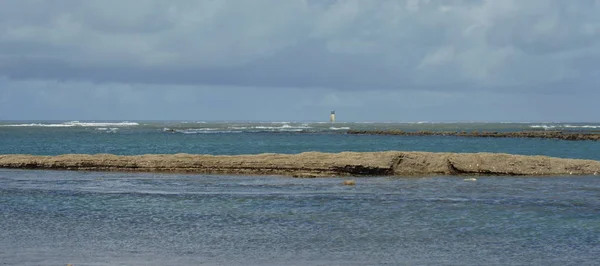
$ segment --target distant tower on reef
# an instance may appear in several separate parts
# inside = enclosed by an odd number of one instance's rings
[[[335,122],[335,110],[334,110],[332,111],[331,112],[330,117],[330,121],[331,123]]]

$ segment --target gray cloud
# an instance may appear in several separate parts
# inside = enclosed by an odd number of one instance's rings
[[[250,87],[307,87],[349,90],[476,90],[557,92],[568,86],[570,91],[585,91],[599,81],[597,68],[600,56],[600,1],[588,0],[453,0],[445,1],[423,0],[251,0],[172,0],[85,1],[71,0],[40,1],[32,0],[0,1],[0,75],[15,79],[83,80],[104,83],[178,84]]]
[[[224,87],[220,86],[135,84],[115,83],[65,82],[42,80],[17,81],[0,78],[0,120],[14,119],[19,120],[40,119],[57,120],[216,120],[327,121],[331,108],[337,111],[339,121],[398,121],[405,122],[428,121],[540,121],[597,121],[599,91],[591,91],[585,95],[571,94],[550,94],[484,91],[378,90],[354,90],[279,88]]]

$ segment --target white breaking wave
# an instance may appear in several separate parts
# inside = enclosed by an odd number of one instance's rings
[[[119,129],[120,128],[96,128],[97,131],[101,131],[107,133],[117,133]]]
[[[134,126],[138,126],[140,123],[124,121],[126,122],[89,122],[69,121],[71,122],[66,122],[58,124],[47,124],[39,123],[23,124],[1,125],[0,126],[9,127],[119,127]]]
[[[200,134],[229,133],[241,133],[242,131],[229,130],[225,130],[217,128],[210,128],[190,129],[176,129],[164,128],[163,131],[165,132],[169,132],[185,134]]]
[[[33,123],[29,124],[18,124],[0,125],[0,126],[5,127],[73,127],[73,125],[61,124],[44,124],[36,123]]]
[[[227,133],[242,133],[242,131],[226,130],[177,130],[174,132],[176,132],[184,134],[208,134]]]
[[[69,124],[74,126],[89,127],[115,127],[134,126],[138,126],[139,124],[140,123],[124,121],[125,122],[88,122],[70,121],[72,122],[67,122],[64,124]]]
[[[328,129],[333,130],[348,130],[351,128],[349,127],[331,127]]]
[[[589,128],[596,129],[600,128],[600,125],[566,125],[563,127],[568,128]]]
[[[233,126],[228,128],[228,129],[239,130],[245,130],[258,131],[262,130],[271,131],[301,131],[304,129],[308,129],[313,128],[306,124],[302,124],[298,126],[293,126],[288,124],[284,124],[280,126]]]
[[[251,128],[256,129],[276,129],[274,130],[281,129],[306,129],[311,128],[311,127],[307,125],[293,126],[292,126],[288,124],[284,124],[278,127],[276,126],[256,126]]]
[[[553,125],[532,125],[529,127],[534,128],[542,128],[546,130],[551,129],[553,129],[557,127]]]
[[[530,125],[531,128],[542,128],[546,130],[550,129],[561,128],[575,128],[594,129],[600,129],[600,125],[572,125],[567,124],[563,125]]]
[[[235,133],[250,132],[254,133],[259,132],[298,132],[306,130],[304,129],[309,129],[313,128],[307,124],[295,125],[283,124],[279,126],[258,125],[256,126],[250,125],[246,126],[238,125],[231,126],[222,128],[221,127],[211,128],[196,128],[180,129],[164,128],[163,131],[166,132],[172,132],[186,134],[194,134],[217,133]]]

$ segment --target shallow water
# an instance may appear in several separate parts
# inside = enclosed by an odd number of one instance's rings
[[[356,179],[357,186],[342,186],[342,178],[301,179],[277,177],[181,175],[0,170],[0,263],[8,265],[161,265],[438,265],[596,265],[600,251],[600,180],[596,177],[478,177],[476,181],[466,181],[459,177],[398,178],[380,177]]]

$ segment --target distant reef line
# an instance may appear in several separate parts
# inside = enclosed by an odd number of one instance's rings
[[[553,139],[577,141],[585,140],[596,141],[600,141],[600,132],[596,131],[582,131],[578,132],[568,131],[512,131],[508,132],[488,131],[413,131],[391,130],[348,130],[344,133],[355,135],[386,135],[409,136],[447,136],[470,137],[499,138],[530,138]]]
[[[278,175],[298,177],[368,176],[413,176],[436,175],[487,175],[512,176],[598,175],[600,171],[600,161],[576,159],[568,159],[543,156],[531,156],[496,153],[445,153],[387,151],[383,152],[350,152],[332,153],[308,152],[297,154],[216,155],[172,154],[154,154],[130,156],[103,154],[90,155],[84,154],[70,154],[54,156],[22,155],[0,155],[0,168],[22,169],[141,172],[252,175]]]

